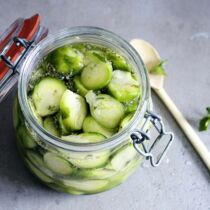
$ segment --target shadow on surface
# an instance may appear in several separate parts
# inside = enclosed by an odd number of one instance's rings
[[[161,101],[153,91],[152,94],[153,104],[155,101],[154,107],[155,111],[160,109],[165,111],[164,112],[160,114],[167,120],[167,124],[171,124],[170,125],[170,128],[175,130],[172,130],[173,134],[174,132],[175,138],[173,144],[175,144],[177,140],[184,140],[179,142],[181,143],[181,144],[186,151],[190,155],[190,159],[197,165],[202,173],[206,179],[209,184],[210,182],[210,174],[207,168],[199,156],[196,152],[193,147],[190,143],[187,138],[170,113]],[[178,136],[178,135],[182,138],[177,138]],[[168,127],[167,125],[165,126]],[[170,153],[170,150],[169,151]]]

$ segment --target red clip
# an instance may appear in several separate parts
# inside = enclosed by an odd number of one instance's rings
[[[24,19],[23,25],[17,37],[26,39],[27,41],[31,41],[38,30],[40,25],[40,18],[39,14],[37,14],[25,20]],[[15,63],[15,61],[23,51],[24,49],[24,47],[20,45],[18,47],[14,42],[4,56],[9,57],[11,62],[14,63]],[[4,77],[7,72],[8,72],[9,68],[2,59],[1,61],[0,59],[0,80]],[[3,48],[10,39],[16,29],[15,26],[12,30],[0,44],[0,51],[2,47]]]

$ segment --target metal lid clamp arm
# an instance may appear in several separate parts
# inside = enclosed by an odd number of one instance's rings
[[[149,159],[152,166],[155,167],[159,165],[165,156],[174,138],[174,137],[173,133],[165,131],[165,127],[162,121],[161,117],[151,112],[147,111],[146,115],[145,113],[145,118],[146,120],[141,130],[136,130],[132,132],[130,136],[133,142],[133,145],[140,155],[144,156],[147,160]],[[145,143],[147,143],[145,142],[152,139],[149,135],[149,130],[144,131],[146,126],[150,121],[152,125],[156,129],[159,135],[157,137],[149,148],[148,149]],[[162,140],[163,140],[164,137],[168,137],[168,140],[166,145],[162,152],[155,159],[155,157],[152,152],[152,150],[156,147],[158,142]]]

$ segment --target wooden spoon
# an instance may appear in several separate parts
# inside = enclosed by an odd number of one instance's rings
[[[210,153],[207,148],[199,137],[191,126],[187,121],[182,114],[168,95],[164,89],[164,76],[159,75],[149,74],[150,83],[152,88],[164,103],[182,130],[188,138],[188,139],[207,167],[210,171]],[[136,50],[140,55],[142,59],[148,70],[157,65],[160,64],[161,60],[159,53],[157,51],[152,45],[145,41],[140,39],[133,39],[130,43]]]

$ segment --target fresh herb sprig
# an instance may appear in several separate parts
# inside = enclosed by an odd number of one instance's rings
[[[168,60],[162,60],[159,64],[150,69],[149,73],[151,74],[160,75],[166,76],[167,75],[165,71],[164,67],[167,61]]]
[[[207,107],[206,109],[208,114],[200,120],[199,127],[199,131],[204,131],[208,130],[208,128],[210,124],[210,107]]]

